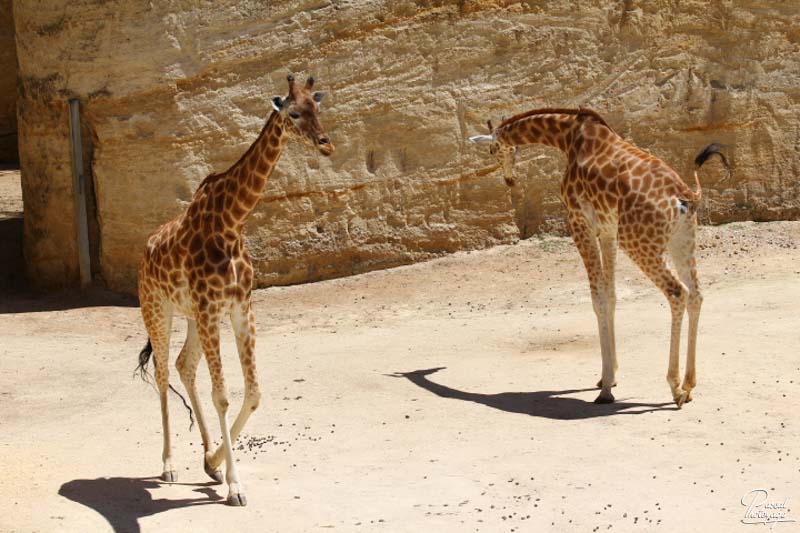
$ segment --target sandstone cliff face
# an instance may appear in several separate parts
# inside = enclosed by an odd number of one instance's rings
[[[0,0],[0,71],[3,75],[0,75],[0,164],[18,163],[17,138],[16,102],[17,96],[17,64],[12,5],[12,0]]]
[[[507,2],[502,0],[382,1],[305,0],[197,3],[186,1],[154,2],[50,0],[47,9],[25,2],[14,2],[22,90],[20,131],[26,210],[26,249],[32,276],[43,282],[69,282],[78,276],[73,246],[65,98],[82,98],[97,205],[99,261],[102,276],[113,289],[132,290],[143,243],[150,232],[184,208],[197,184],[210,172],[227,169],[255,138],[269,111],[269,98],[285,92],[285,73],[316,74],[320,89],[329,91],[322,120],[338,149],[331,159],[323,159],[302,145],[289,145],[245,230],[260,285],[293,283],[333,277],[425,259],[439,253],[510,242],[544,231],[564,232],[563,211],[557,196],[564,156],[548,147],[525,148],[518,159],[519,188],[508,190],[499,174],[485,172],[495,162],[484,150],[467,143],[467,136],[484,132],[485,121],[541,105],[589,106],[604,114],[617,131],[666,161],[690,180],[692,155],[713,139],[730,145],[736,177],[723,183],[718,165],[704,169],[705,221],[765,220],[800,217],[800,88],[800,22],[794,2],[744,1]]]

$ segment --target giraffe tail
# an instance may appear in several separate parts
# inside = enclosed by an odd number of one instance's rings
[[[149,373],[147,369],[147,366],[150,359],[153,351],[151,342],[149,338],[148,338],[146,346],[141,350],[138,357],[139,363],[134,371],[134,376],[139,375],[143,381],[149,382]]]
[[[150,374],[147,367],[153,351],[152,344],[148,337],[147,345],[139,352],[139,363],[134,371],[134,377],[138,374],[144,382],[152,383],[151,382]],[[189,430],[191,431],[194,425],[193,410],[188,404],[184,396],[170,384],[168,384],[170,390],[180,398],[189,415],[190,421],[190,425]],[[155,359],[153,359],[154,368],[156,364]]]
[[[694,176],[696,188],[694,195],[693,201],[699,202],[702,194],[702,190],[698,175],[698,171],[702,166],[711,156],[715,155],[719,156],[726,170],[727,175],[724,179],[730,178],[732,170],[728,161],[721,149],[725,147],[725,146],[717,142],[713,142],[707,146],[695,157],[695,165]]]

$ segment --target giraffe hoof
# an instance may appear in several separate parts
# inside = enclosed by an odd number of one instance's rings
[[[166,470],[162,473],[161,478],[163,481],[172,483],[177,482],[177,475],[176,471],[172,470]]]
[[[616,400],[613,395],[610,391],[602,391],[594,401],[594,403],[601,404],[608,404],[612,403]]]
[[[681,391],[674,399],[675,402],[679,410],[680,409],[681,409],[683,404],[688,401],[687,398],[691,395],[685,391]]]
[[[210,478],[211,477],[214,481],[220,484],[223,482],[223,475],[221,469],[217,468],[212,468],[209,462],[207,456],[204,460],[204,470]]]
[[[598,389],[602,389],[602,379],[601,379],[597,382],[596,386]],[[617,386],[617,382],[615,380],[610,387],[615,387]]]
[[[247,505],[247,501],[245,495],[242,493],[235,493],[231,492],[227,499],[227,503],[231,506],[238,507],[242,507]]]

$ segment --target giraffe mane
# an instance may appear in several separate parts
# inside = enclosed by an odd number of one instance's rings
[[[591,117],[606,127],[611,131],[615,133],[614,129],[610,126],[600,114],[590,109],[581,107],[577,109],[573,108],[555,108],[548,107],[535,109],[520,113],[502,121],[498,128],[503,127],[517,121],[531,116],[545,114],[562,114],[573,115],[577,117],[586,116]]]
[[[220,172],[218,173],[214,173],[210,174],[205,178],[203,180],[199,186],[198,185],[198,190],[204,186],[212,183],[216,181],[225,176],[225,172]]]

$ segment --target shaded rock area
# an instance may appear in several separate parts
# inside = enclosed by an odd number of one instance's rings
[[[0,0],[0,73],[0,134],[0,165],[17,164],[19,160],[17,146],[17,127],[16,110],[17,88],[17,64],[13,17],[12,0]]]
[[[800,26],[795,3],[749,0],[733,3],[698,1],[557,2],[487,0],[370,2],[310,0],[276,2],[148,3],[50,0],[50,9],[22,2],[14,3],[21,82],[20,145],[26,206],[25,241],[29,275],[40,284],[74,284],[78,275],[71,208],[71,186],[66,99],[80,97],[97,206],[94,217],[100,230],[94,244],[100,276],[111,289],[134,291],[137,265],[146,236],[185,207],[197,185],[211,172],[227,169],[255,138],[269,111],[269,98],[285,91],[285,73],[316,74],[320,90],[329,91],[322,119],[338,151],[326,161],[301,144],[289,145],[245,230],[259,286],[312,281],[423,260],[442,253],[508,243],[543,232],[564,233],[563,211],[557,195],[564,157],[543,146],[524,149],[518,161],[519,188],[507,189],[486,152],[466,143],[467,136],[484,132],[485,121],[537,106],[589,106],[604,114],[619,133],[668,162],[690,181],[693,155],[712,139],[729,144],[735,177],[724,182],[717,162],[703,171],[705,222],[789,219],[800,217],[800,112]]]
[[[0,169],[0,294],[17,290],[23,288],[25,284],[24,273],[25,271],[22,240],[23,236],[23,208],[20,190],[20,172]]]

